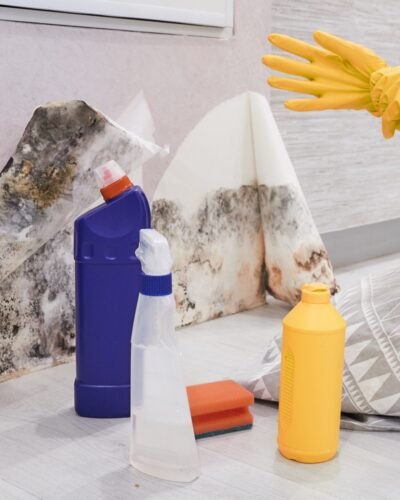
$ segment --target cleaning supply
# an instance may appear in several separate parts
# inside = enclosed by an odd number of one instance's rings
[[[328,287],[321,283],[303,285],[301,300],[286,316],[283,321],[282,359],[280,385],[278,446],[281,454],[287,458],[306,463],[324,462],[335,456],[339,443],[339,434],[342,382],[344,358],[345,322],[330,301],[330,292]]]
[[[143,271],[137,308],[132,335],[131,388],[131,423],[132,427],[130,463],[137,469],[150,475],[169,480],[187,482],[194,480],[199,474],[199,461],[187,396],[176,343],[174,323],[175,303],[172,291],[171,260],[168,242],[164,236],[152,229],[141,229],[140,240],[136,254],[142,264]]]
[[[253,424],[253,417],[248,408],[248,407],[254,403],[254,397],[252,393],[231,379],[208,383],[188,386],[187,391],[194,430],[196,439],[243,430],[250,429]]]
[[[268,83],[275,88],[312,95],[314,99],[295,99],[284,102],[287,108],[298,111],[307,111],[333,109],[364,109],[376,116],[382,118],[382,132],[385,138],[393,137],[395,130],[400,130],[400,66],[389,67],[384,60],[366,47],[324,32],[318,31],[312,35],[321,48],[282,34],[271,34],[268,38],[273,45],[296,56],[306,59],[307,63],[300,60],[276,55],[265,55],[262,62],[270,68],[302,78],[284,78],[273,76],[268,79]]]
[[[150,209],[145,195],[139,186],[134,186],[119,165],[113,161],[95,170],[105,202],[79,217],[75,222],[74,244],[76,291],[76,358],[75,409],[80,416],[101,418],[128,417],[130,413],[130,340],[135,309],[139,291],[141,267],[135,253],[139,240],[139,230],[150,226]]]

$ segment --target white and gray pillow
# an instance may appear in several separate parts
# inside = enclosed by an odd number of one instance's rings
[[[372,273],[362,278],[358,284],[338,294],[335,299],[335,304],[347,322],[343,381],[342,420],[341,424],[343,428],[366,430],[400,430],[400,260],[380,272]],[[254,376],[248,378],[245,384],[254,393],[257,398],[275,401],[279,399],[280,349],[280,334],[272,340],[260,365],[255,367]]]

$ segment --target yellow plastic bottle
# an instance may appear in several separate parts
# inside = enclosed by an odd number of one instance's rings
[[[301,300],[287,315],[283,321],[282,361],[280,383],[278,446],[282,455],[289,459],[305,463],[315,463],[329,460],[335,456],[339,445],[339,435],[343,369],[344,359],[345,321],[331,303],[329,289],[325,284],[315,283],[303,285]]]

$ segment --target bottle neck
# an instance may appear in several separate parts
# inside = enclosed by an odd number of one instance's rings
[[[301,302],[309,304],[329,304],[331,296],[329,288],[326,284],[322,283],[312,283],[310,284],[304,284],[302,288],[301,295]]]

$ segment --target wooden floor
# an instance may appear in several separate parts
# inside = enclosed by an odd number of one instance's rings
[[[201,462],[201,477],[193,483],[184,485],[159,481],[136,471],[128,465],[129,419],[103,420],[78,418],[73,411],[74,364],[68,364],[38,372],[0,384],[0,500],[28,499],[119,500],[140,499],[181,500],[214,499],[223,500],[282,499],[308,500],[319,499],[366,500],[400,499],[400,434],[341,431],[341,450],[337,458],[325,464],[305,465],[287,461],[279,455],[276,448],[277,412],[275,405],[258,403],[252,408],[256,420],[252,430],[204,439],[198,442]],[[280,321],[288,308],[273,301],[267,306],[255,310],[188,328],[179,334],[187,383],[194,383],[226,377],[238,377],[264,350],[269,338],[280,331]],[[341,284],[346,286],[367,270],[381,266],[392,258],[351,267],[339,273]]]

